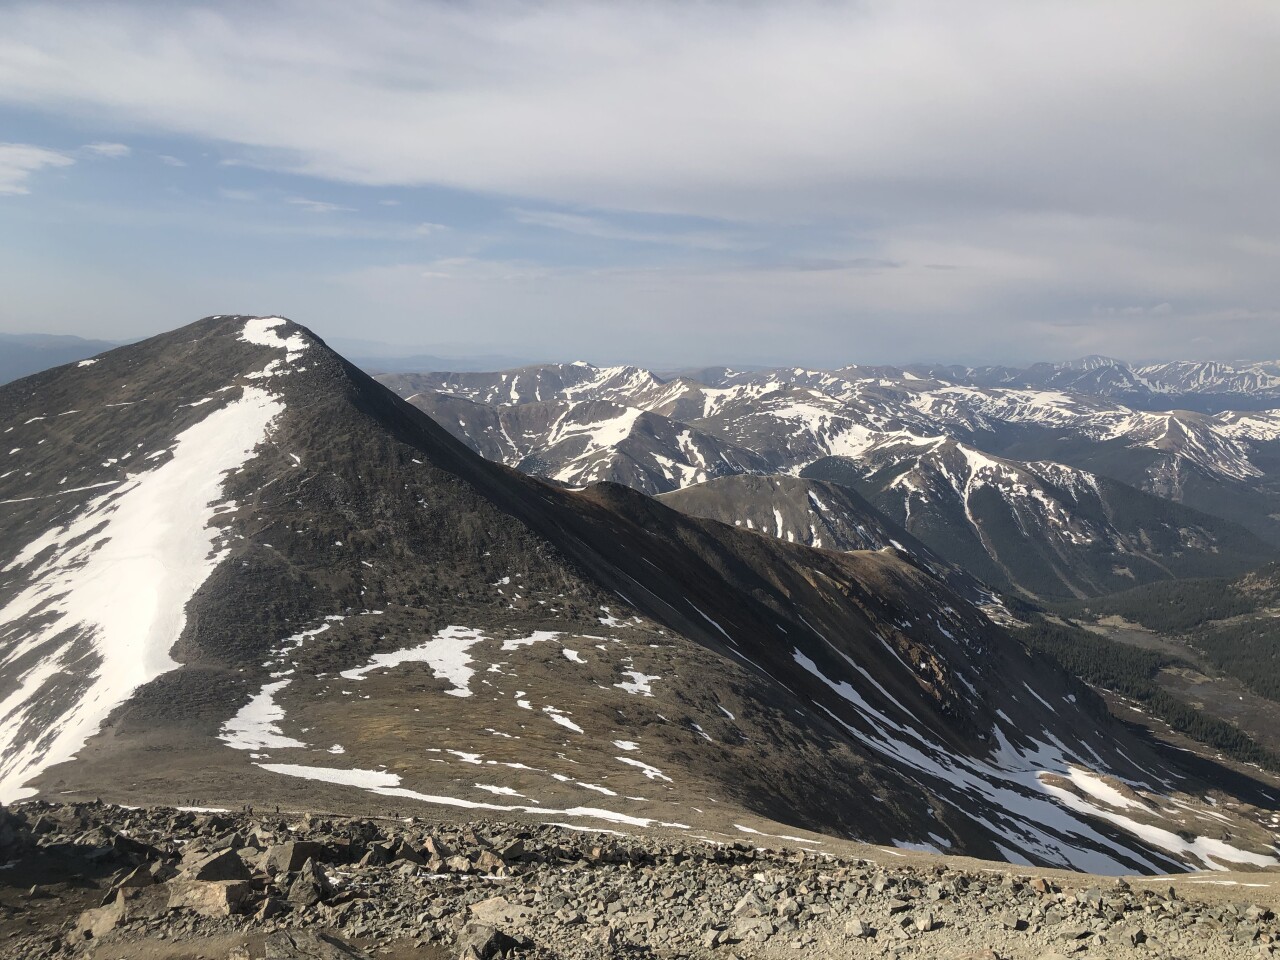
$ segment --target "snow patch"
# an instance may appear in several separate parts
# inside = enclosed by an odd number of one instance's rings
[[[340,672],[340,676],[349,680],[361,680],[372,671],[393,668],[405,663],[419,662],[428,664],[435,676],[452,684],[446,694],[458,697],[471,697],[469,683],[474,671],[469,653],[471,647],[486,637],[476,629],[452,625],[443,629],[424,643],[412,648],[373,656],[365,666]]]
[[[505,640],[500,648],[504,651],[511,651],[519,648],[557,639],[562,633],[558,631],[546,631],[540,630],[532,632],[529,636]]]
[[[661,676],[647,675],[635,670],[625,670],[622,675],[632,678],[630,680],[615,684],[613,686],[633,695],[648,697],[653,697],[651,681],[660,680]]]
[[[401,777],[384,771],[330,768],[276,763],[258,763],[259,767],[270,772],[314,781],[361,788],[382,796],[400,798],[446,806],[483,810],[564,816],[580,819],[595,819],[638,827],[646,827],[656,824],[677,829],[688,829],[688,825],[632,816],[603,808],[587,807],[575,807],[567,809],[555,809],[524,805],[502,805],[489,802],[479,802],[439,795],[423,794],[400,786]]]
[[[271,423],[284,409],[282,401],[265,391],[246,386],[239,397],[176,436],[170,459],[148,471],[132,474],[112,490],[89,501],[76,516],[31,541],[3,570],[11,584],[24,575],[29,583],[0,610],[0,671],[16,679],[16,689],[0,703],[0,802],[10,802],[34,794],[22,785],[47,767],[72,758],[112,710],[140,686],[179,666],[168,653],[185,629],[187,602],[228,553],[209,521],[235,504],[221,503],[225,474],[241,469],[267,435]]]
[[[564,712],[553,706],[548,705],[543,707],[543,713],[547,714],[553,722],[570,730],[580,734],[584,732],[582,728],[571,720],[568,717]]]
[[[266,685],[243,706],[234,717],[224,723],[218,737],[231,748],[241,750],[253,750],[295,748],[305,748],[307,744],[284,735],[279,725],[286,715],[283,708],[276,704],[274,698],[277,693],[289,685],[290,680],[281,680]],[[340,746],[336,752],[343,752]]]
[[[284,338],[277,329],[288,323],[286,319],[278,317],[260,317],[247,319],[240,337],[242,341],[262,346],[286,349],[285,363],[294,363],[310,345],[306,338],[299,332]]]
[[[624,764],[640,769],[647,778],[653,780],[659,780],[667,782],[672,782],[671,778],[662,773],[658,768],[633,758],[627,757],[617,757],[615,759]]]

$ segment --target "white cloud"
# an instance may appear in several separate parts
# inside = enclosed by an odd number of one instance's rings
[[[65,167],[75,163],[72,158],[59,152],[28,144],[0,143],[0,195],[20,195],[30,193],[27,184],[31,175],[47,167]]]
[[[189,165],[179,158],[169,155],[159,155],[158,158],[163,164],[173,167],[185,167]]]
[[[130,147],[124,144],[115,142],[98,141],[84,145],[83,149],[95,155],[107,158],[116,159],[128,157],[132,152]]]
[[[500,198],[525,225],[591,238],[670,245],[725,259],[748,252],[757,237],[782,254],[768,271],[745,264],[693,273],[636,274],[637,301],[672,316],[720,317],[719,336],[768,307],[819,337],[840,323],[885,341],[888,321],[908,354],[912,341],[941,351],[986,332],[1002,349],[1026,329],[1029,348],[1045,355],[1091,336],[1141,346],[1157,327],[1185,336],[1197,317],[1243,317],[1230,328],[1266,338],[1265,316],[1279,326],[1280,191],[1274,189],[1274,158],[1280,154],[1280,109],[1263,91],[1280,89],[1280,58],[1273,56],[1280,11],[1275,0],[1086,2],[1079,0],[887,0],[750,3],[465,2],[437,4],[381,0],[374,9],[327,0],[180,7],[158,22],[151,3],[20,4],[7,7],[0,43],[0,103],[124,130],[216,143],[223,162],[373,186],[441,186]],[[581,313],[585,325],[611,313],[593,275],[558,275],[538,292],[547,317]],[[724,223],[724,230],[681,230],[634,214],[672,214]],[[494,304],[493,316],[534,312],[529,301]],[[835,239],[787,245],[808,229]],[[498,276],[520,276],[534,265],[495,267]]]
[[[921,0],[765,5],[717,4],[424,4],[386,0],[374,16],[350,4],[277,1],[251,6],[186,9],[156,23],[151,5],[25,5],[8,10],[0,52],[0,99],[241,145],[255,163],[370,184],[442,184],[596,206],[725,215],[802,215],[945,205],[1107,205],[1151,211],[1176,188],[1197,187],[1195,203],[1232,202],[1267,180],[1280,120],[1264,98],[1249,95],[1280,80],[1268,35],[1280,22],[1280,7],[1265,0],[1210,5],[1188,0],[1149,5],[991,0],[956,6]],[[1211,176],[1226,165],[1244,179]]]

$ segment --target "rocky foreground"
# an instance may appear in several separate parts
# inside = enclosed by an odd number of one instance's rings
[[[886,863],[803,850],[770,850],[681,839],[586,834],[553,826],[480,821],[461,824],[127,808],[98,804],[59,805],[35,801],[0,813],[0,955],[9,958],[223,958],[238,960],[401,958],[755,957],[1128,958],[1271,956],[1280,926],[1268,905],[1233,900],[1197,901],[1166,883],[1020,875],[1016,870],[965,868],[939,861]]]

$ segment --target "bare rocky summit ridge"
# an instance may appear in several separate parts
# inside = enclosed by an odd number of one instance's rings
[[[597,829],[654,830],[725,841],[803,829],[833,837],[1114,874],[1275,865],[1266,787],[1207,761],[1196,766],[1111,717],[1095,694],[1001,628],[929,557],[896,548],[829,552],[679,512],[626,486],[603,482],[575,492],[482,459],[416,408],[342,360],[306,329],[280,318],[213,317],[169,334],[0,388],[0,419],[13,450],[0,483],[0,704],[0,797],[104,798],[118,803],[333,810],[350,816],[448,810]]]
[[[1029,873],[875,849],[828,854],[801,843],[779,847],[698,842],[684,838],[595,834],[502,821],[445,822],[120,808],[97,803],[66,805],[32,802],[0,815],[0,827],[21,838],[22,860],[6,863],[8,879],[0,884],[0,950],[25,960],[80,957],[164,960],[200,956],[258,960],[406,958],[587,958],[634,955],[658,958],[935,957],[972,960],[1077,957],[1141,958],[1270,956],[1280,934],[1273,886],[1221,887]]]

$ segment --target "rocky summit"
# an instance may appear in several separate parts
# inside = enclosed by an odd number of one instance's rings
[[[983,867],[964,862],[913,860],[882,850],[841,853],[648,836],[623,837],[481,819],[458,825],[411,818],[396,820],[122,808],[99,803],[64,805],[36,802],[0,816],[7,883],[0,888],[0,949],[13,958],[226,958],[237,960],[356,960],[360,958],[594,958],[608,956],[763,958],[804,956],[952,958],[962,960],[1078,957],[1141,958],[1270,956],[1280,931],[1272,883],[1196,886],[1197,881],[1126,881]]]

